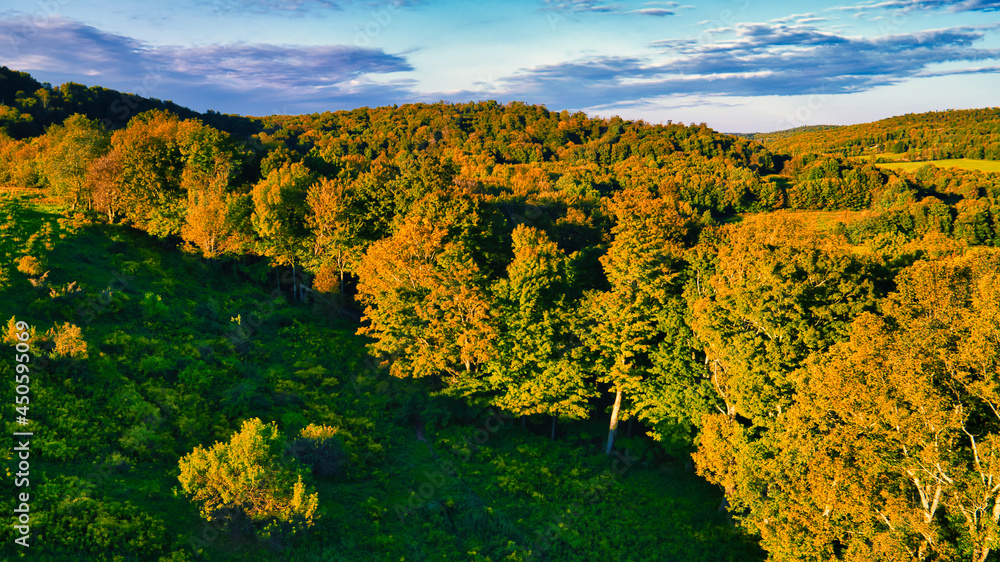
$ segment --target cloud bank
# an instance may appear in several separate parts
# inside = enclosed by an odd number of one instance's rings
[[[0,52],[6,65],[15,69],[64,77],[87,75],[96,84],[150,97],[171,98],[181,103],[197,98],[232,101],[251,101],[280,110],[285,107],[291,110],[308,106],[347,107],[376,103],[393,103],[401,96],[408,97],[411,81],[376,82],[375,75],[413,70],[405,59],[378,49],[347,45],[306,46],[258,44],[236,44],[189,47],[151,46],[132,38],[105,32],[72,20],[57,18],[39,19],[13,18],[0,21]]]

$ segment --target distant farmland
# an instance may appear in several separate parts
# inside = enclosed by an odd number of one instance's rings
[[[931,165],[942,168],[957,168],[985,172],[995,172],[1000,173],[1000,161],[969,159],[945,159],[943,160],[935,160],[915,162],[907,162],[875,163],[876,166],[897,171],[912,172],[926,165]],[[880,155],[883,156],[892,156],[890,155]]]

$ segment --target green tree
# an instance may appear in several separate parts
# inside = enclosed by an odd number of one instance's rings
[[[40,154],[41,168],[55,195],[69,199],[74,209],[83,202],[91,206],[91,187],[86,180],[86,172],[92,163],[107,152],[109,144],[109,136],[99,122],[90,120],[80,114],[73,114],[63,124],[50,127],[44,138],[45,148]]]
[[[154,236],[178,236],[184,227],[189,192],[200,190],[214,183],[216,187],[228,184],[239,169],[240,156],[228,136],[194,119],[182,120],[176,115],[165,111],[154,110],[143,113],[130,120],[127,128],[117,131],[112,135],[111,145],[121,172],[119,184],[125,217]]]
[[[120,166],[120,197],[123,201],[122,210],[126,218],[140,228],[154,235],[163,236],[178,234],[183,224],[184,205],[186,201],[180,185],[180,179],[183,172],[183,159],[176,142],[179,117],[170,113],[151,110],[130,120],[128,127],[117,131],[112,135],[111,144],[115,157]]]
[[[623,395],[638,396],[643,392],[643,382],[649,375],[651,365],[650,354],[663,338],[674,335],[660,333],[657,318],[673,297],[680,295],[679,273],[683,266],[683,240],[687,233],[688,220],[673,199],[655,198],[643,190],[626,190],[616,194],[609,204],[616,221],[612,231],[613,240],[606,255],[601,259],[611,290],[590,292],[584,302],[584,314],[588,318],[581,337],[598,356],[595,366],[598,381],[609,385],[615,397],[610,418],[607,452],[612,450],[622,408]],[[623,411],[627,415],[638,413],[635,407]]]
[[[498,327],[495,342],[496,351],[484,368],[487,373],[486,384],[494,405],[517,415],[543,414],[574,419],[584,418],[590,409],[588,400],[597,394],[587,380],[577,353],[579,342],[573,329],[578,311],[572,297],[574,281],[572,260],[555,245],[543,231],[520,224],[512,234],[514,258],[507,269],[507,277],[494,284],[493,290]]]
[[[306,197],[314,176],[304,164],[287,162],[272,170],[253,188],[252,195],[254,210],[251,220],[257,239],[260,253],[273,259],[276,264],[291,266],[293,273],[293,292],[295,300],[301,300],[296,271],[297,266],[308,247],[309,234],[306,217],[307,212]]]

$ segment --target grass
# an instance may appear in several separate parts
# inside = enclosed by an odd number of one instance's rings
[[[881,154],[862,158],[867,161],[879,158],[897,160],[890,163],[875,163],[878,167],[897,171],[912,172],[926,165],[930,165],[942,168],[950,168],[991,173],[1000,173],[1000,161],[971,159],[964,158],[958,159],[948,159],[912,162],[898,161],[906,155],[900,154]]]

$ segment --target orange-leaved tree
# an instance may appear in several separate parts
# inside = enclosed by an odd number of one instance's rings
[[[774,560],[988,560],[1000,540],[1000,352],[1000,254],[978,250],[963,256],[915,264],[897,276],[898,290],[881,304],[880,314],[864,313],[850,326],[850,338],[816,357],[801,374],[795,402],[777,417],[762,439],[738,438],[712,439],[713,449],[728,440],[744,444],[733,451],[728,471],[711,462],[701,465],[711,480],[730,479],[735,492],[732,496],[745,526],[758,535]],[[701,454],[707,461],[713,454],[704,448]]]
[[[436,384],[460,395],[485,391],[481,368],[491,357],[496,320],[487,288],[496,249],[496,213],[474,196],[450,195],[434,192],[421,199],[400,223],[392,236],[374,243],[368,249],[359,266],[359,298],[365,305],[365,326],[358,332],[376,339],[370,347],[377,356],[394,358],[390,373],[397,377],[430,377]]]

